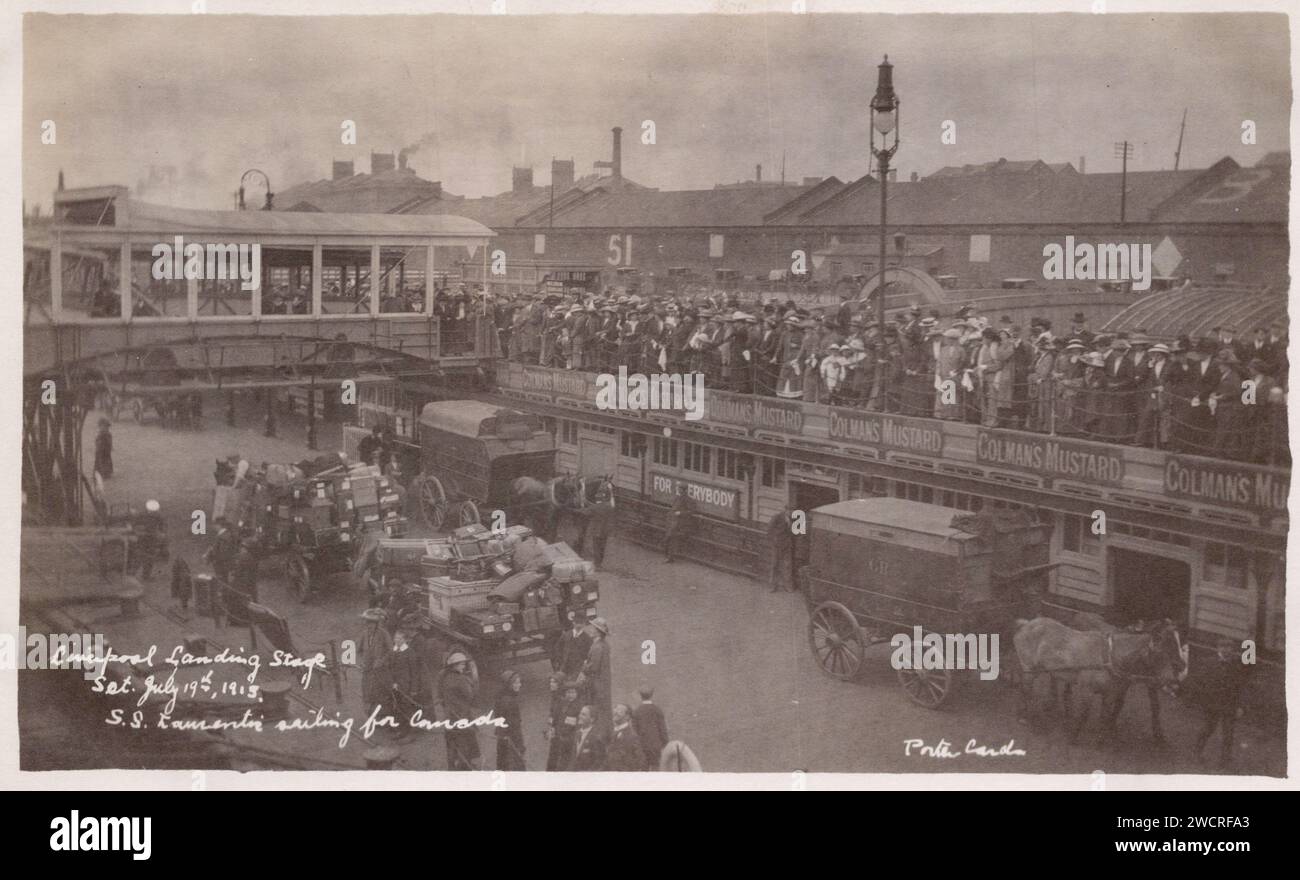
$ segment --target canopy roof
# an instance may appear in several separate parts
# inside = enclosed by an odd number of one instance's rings
[[[57,228],[64,230],[87,229],[112,229],[156,235],[199,235],[224,234],[292,237],[329,236],[355,236],[359,238],[390,237],[466,239],[489,239],[493,234],[489,228],[473,220],[448,214],[427,215],[411,214],[339,214],[318,212],[207,210],[186,209],[148,203],[128,198],[125,187],[101,187],[85,190],[66,190],[55,194]]]

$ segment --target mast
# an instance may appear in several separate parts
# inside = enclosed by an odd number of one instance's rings
[[[1185,108],[1180,127],[1178,142],[1175,153],[1175,160],[1174,171],[1179,170],[1181,151],[1184,138],[1185,126],[1187,114],[1187,109]]]

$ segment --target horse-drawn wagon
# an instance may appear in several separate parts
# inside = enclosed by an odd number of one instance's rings
[[[892,498],[869,498],[835,503],[809,511],[810,563],[801,570],[810,603],[809,639],[814,658],[824,673],[848,681],[861,672],[866,648],[904,634],[911,638],[916,629],[944,637],[999,633],[999,645],[1010,645],[1016,619],[1028,616],[1047,584],[1049,527],[1018,511],[965,514],[933,505]],[[947,663],[940,668],[911,668],[898,668],[898,677],[907,696],[920,705],[935,709],[950,697],[957,679]]]
[[[224,472],[232,485],[218,486],[213,516],[223,515],[242,537],[255,539],[260,557],[282,556],[287,582],[301,601],[309,599],[326,579],[350,573],[367,532],[398,538],[404,533],[406,522],[400,513],[401,497],[390,480],[372,466],[342,463],[329,455],[292,465],[271,465],[237,479],[232,469],[218,461],[218,481]]]
[[[441,530],[451,517],[455,525],[463,526],[481,522],[484,513],[509,508],[512,482],[523,475],[547,481],[555,474],[555,442],[539,417],[468,400],[437,401],[424,406],[420,416],[421,472],[413,486],[425,519],[433,530]]]

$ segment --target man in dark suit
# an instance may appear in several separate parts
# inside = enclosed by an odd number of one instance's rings
[[[646,758],[643,747],[631,718],[631,713],[627,705],[621,703],[614,706],[612,714],[613,726],[607,750],[607,769],[612,771],[637,772],[645,770],[647,765]]]
[[[632,723],[638,736],[649,769],[658,769],[661,752],[669,739],[663,712],[653,701],[653,688],[643,686],[639,691],[641,702],[632,712]]]
[[[553,669],[562,674],[567,681],[576,678],[581,671],[589,652],[592,639],[586,630],[585,620],[575,620],[570,629],[561,634],[556,646],[552,661]]]
[[[584,772],[601,771],[606,769],[606,744],[601,733],[594,724],[595,714],[590,706],[583,706],[579,713],[578,728],[574,736],[574,750],[568,769],[574,772]]]

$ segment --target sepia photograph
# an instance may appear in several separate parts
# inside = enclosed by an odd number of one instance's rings
[[[419,771],[418,787],[699,787],[666,774],[781,774],[777,788],[808,788],[820,774],[902,788],[976,784],[984,775],[1029,774],[1042,786],[1289,784],[1286,644],[1292,23],[1282,11],[1064,10],[887,14],[866,4],[830,12],[799,0],[715,12],[619,7],[539,13],[505,2],[400,14],[237,14],[202,1],[170,11],[126,4],[23,13],[10,112],[21,135],[21,349],[8,460],[22,494],[6,588],[17,613],[0,637],[0,665],[16,684],[15,785],[40,787],[53,771],[182,771],[206,787],[232,770],[253,787],[313,771],[314,786],[344,788],[344,772]]]

